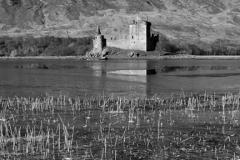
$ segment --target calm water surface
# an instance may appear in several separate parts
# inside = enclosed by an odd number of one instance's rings
[[[0,60],[0,96],[4,97],[23,96],[39,96],[47,93],[54,96],[58,96],[60,93],[68,95],[73,97],[78,96],[106,94],[113,94],[117,96],[133,97],[138,96],[151,96],[157,94],[166,97],[170,96],[171,94],[180,95],[183,89],[185,94],[194,93],[215,92],[219,94],[223,94],[229,92],[238,93],[240,90],[240,60],[216,60],[212,61],[208,60],[169,60],[157,61],[139,60],[91,61],[63,60]],[[123,70],[125,69],[156,69],[157,73],[156,75],[143,76],[129,76],[109,74],[106,71],[119,70]],[[75,66],[75,69],[19,69],[14,67],[18,65],[31,64],[35,64],[36,63],[43,63],[47,65],[54,64],[65,66]]]

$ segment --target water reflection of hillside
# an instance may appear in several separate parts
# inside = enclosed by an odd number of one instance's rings
[[[173,72],[190,71],[201,71],[201,70],[205,71],[207,70],[212,71],[227,70],[227,71],[232,70],[239,70],[240,68],[240,67],[224,66],[162,66],[157,69],[158,72],[167,73]]]
[[[213,73],[209,74],[189,74],[177,75],[175,76],[182,77],[186,77],[191,78],[192,77],[196,78],[201,77],[225,77],[236,76],[240,76],[240,73]]]

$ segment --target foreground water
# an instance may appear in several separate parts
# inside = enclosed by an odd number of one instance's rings
[[[39,96],[47,93],[54,96],[57,96],[61,93],[72,97],[79,96],[105,94],[113,94],[116,96],[135,97],[150,96],[157,94],[165,97],[173,94],[175,95],[193,93],[215,92],[219,94],[224,94],[227,92],[238,93],[240,88],[240,60],[217,60],[213,61],[207,60],[166,60],[160,61],[138,60],[93,61],[61,60],[0,60],[0,96],[6,97],[21,96]],[[109,74],[106,72],[114,70],[126,70],[128,69],[156,69],[157,73],[156,75],[143,76],[129,76]],[[49,65],[72,66],[67,69],[23,69],[15,68],[15,66],[30,64],[35,64],[40,63]]]
[[[195,61],[191,60],[185,61],[175,61],[171,60],[163,61],[91,61],[45,60],[38,61],[34,60],[9,60],[0,62],[0,143],[0,159],[105,159],[231,159],[239,159],[240,155],[239,130],[240,121],[239,102],[239,94],[235,96],[231,94],[219,98],[209,92],[215,92],[219,95],[229,92],[239,93],[239,74],[240,66],[237,61]],[[129,76],[109,74],[111,70],[126,70],[128,69],[156,69],[157,75],[141,76]],[[156,94],[161,95],[162,97],[125,99],[116,96],[132,97],[151,96]],[[170,96],[174,93],[174,98],[164,100],[163,97]],[[39,96],[48,93],[40,98],[30,98],[27,96]],[[205,93],[206,90],[209,94],[191,95],[191,93]],[[102,95],[103,93],[116,95],[108,97]],[[102,96],[85,97],[93,94]],[[60,93],[70,97],[59,96]],[[39,63],[46,65],[35,65]],[[40,70],[38,67],[46,68]]]

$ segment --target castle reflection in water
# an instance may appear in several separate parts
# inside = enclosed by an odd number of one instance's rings
[[[140,96],[142,97],[148,95],[148,92],[150,92],[150,87],[147,87],[150,85],[151,77],[155,75],[133,75],[115,74],[107,73],[111,71],[124,70],[145,70],[149,69],[149,65],[148,65],[150,62],[146,60],[140,60],[139,62],[135,63],[127,63],[123,61],[109,61],[105,62],[101,61],[89,61],[87,66],[93,70],[93,76],[99,77],[100,79],[96,80],[95,85],[95,87],[104,88],[109,88],[109,84],[110,86],[112,84],[107,82],[114,80],[115,81],[123,82],[124,86],[119,85],[118,88],[119,89],[122,87],[126,87],[126,82],[128,85],[129,89],[133,87],[133,94],[136,94],[136,96]],[[137,84],[138,88],[137,90],[135,89],[136,85]]]

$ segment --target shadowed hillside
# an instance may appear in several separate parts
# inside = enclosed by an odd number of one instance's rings
[[[147,17],[153,24],[152,29],[163,34],[169,39],[174,41],[178,40],[188,43],[193,43],[197,44],[200,42],[211,43],[218,39],[228,39],[232,44],[236,44],[240,43],[240,0],[151,0],[0,0],[0,34],[5,35],[7,34],[12,36],[21,35],[47,36],[68,37],[82,37],[94,34],[96,26],[100,25],[106,35],[117,35],[121,32],[127,32],[128,26],[137,15],[144,19]]]

